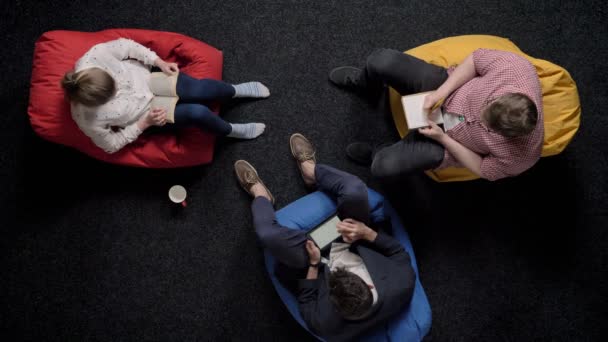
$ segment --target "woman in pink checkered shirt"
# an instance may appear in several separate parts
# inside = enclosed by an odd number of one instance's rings
[[[544,133],[542,99],[540,81],[533,65],[522,56],[509,52],[484,49],[477,49],[458,66],[447,69],[436,66],[395,50],[379,49],[369,55],[364,68],[340,67],[332,70],[329,76],[331,82],[342,88],[364,92],[372,98],[380,94],[387,84],[403,95],[433,90],[426,98],[424,107],[429,109],[441,99],[445,99],[442,108],[444,123],[443,128],[430,121],[428,127],[412,132],[399,142],[375,151],[370,144],[359,142],[350,144],[347,148],[347,154],[353,160],[371,165],[372,174],[382,180],[388,181],[417,170],[439,169],[451,166],[464,167],[483,178],[493,180],[515,176],[530,168],[540,158]]]

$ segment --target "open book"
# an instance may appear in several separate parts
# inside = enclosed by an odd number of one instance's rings
[[[174,114],[176,105],[179,99],[177,95],[176,88],[178,74],[177,73],[171,76],[166,75],[162,72],[152,72],[150,80],[150,89],[154,95],[155,95],[150,104],[150,108],[164,108],[167,112],[167,122],[174,123]]]
[[[438,124],[442,124],[443,120],[441,108],[442,100],[433,108],[436,108],[429,113],[423,110],[424,98],[432,92],[424,92],[415,94],[403,96],[401,99],[402,104],[408,129],[412,130],[428,126],[428,121],[429,119]]]

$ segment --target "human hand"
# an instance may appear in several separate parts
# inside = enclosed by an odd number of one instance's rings
[[[306,244],[306,249],[308,253],[309,257],[309,260],[310,264],[318,264],[320,261],[321,257],[319,248],[315,245],[313,241],[307,239]]]
[[[445,135],[445,133],[442,128],[438,126],[435,122],[428,120],[429,126],[420,128],[418,129],[419,133],[423,134],[423,135],[439,142],[441,142],[441,140]]]
[[[432,108],[441,100],[441,98],[437,92],[438,91],[434,91],[425,96],[423,103],[423,112],[429,114],[432,112]]]
[[[342,236],[343,240],[348,243],[352,243],[360,239],[365,239],[369,241],[373,241],[377,235],[375,231],[374,231],[363,223],[353,219],[348,218],[336,224],[337,230]]]
[[[177,63],[169,63],[159,58],[155,61],[155,65],[161,69],[161,71],[170,76],[173,75],[179,71],[179,69]]]
[[[166,124],[167,120],[167,112],[165,109],[161,108],[151,108],[146,117],[146,120],[149,126],[162,126]]]

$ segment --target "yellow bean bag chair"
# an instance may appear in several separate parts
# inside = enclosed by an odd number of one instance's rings
[[[509,51],[521,55],[530,61],[536,68],[542,87],[545,133],[542,157],[558,154],[568,145],[578,129],[580,122],[581,109],[576,85],[568,72],[563,68],[550,62],[528,56],[524,53],[508,39],[494,36],[482,35],[467,35],[446,38],[420,46],[404,52],[432,64],[446,68],[453,65],[457,65],[476,49],[481,48]],[[438,182],[463,181],[480,178],[465,168],[448,168],[440,170],[428,170],[426,174]],[[400,99],[401,95],[391,87],[390,92],[390,104],[395,124],[400,135],[404,137],[408,132]]]

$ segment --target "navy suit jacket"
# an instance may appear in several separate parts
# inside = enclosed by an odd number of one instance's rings
[[[346,320],[337,311],[329,298],[329,288],[328,284],[329,268],[321,265],[318,278],[313,280],[303,279],[299,280],[297,297],[301,314],[310,329],[318,335],[330,341],[349,341],[377,326],[387,322],[389,318],[400,312],[410,303],[415,285],[415,273],[411,265],[410,256],[398,241],[385,233],[379,232],[374,242],[363,241],[355,243],[351,246],[351,251],[361,257],[370,275],[378,294],[378,300],[371,309],[363,318],[356,320]]]

